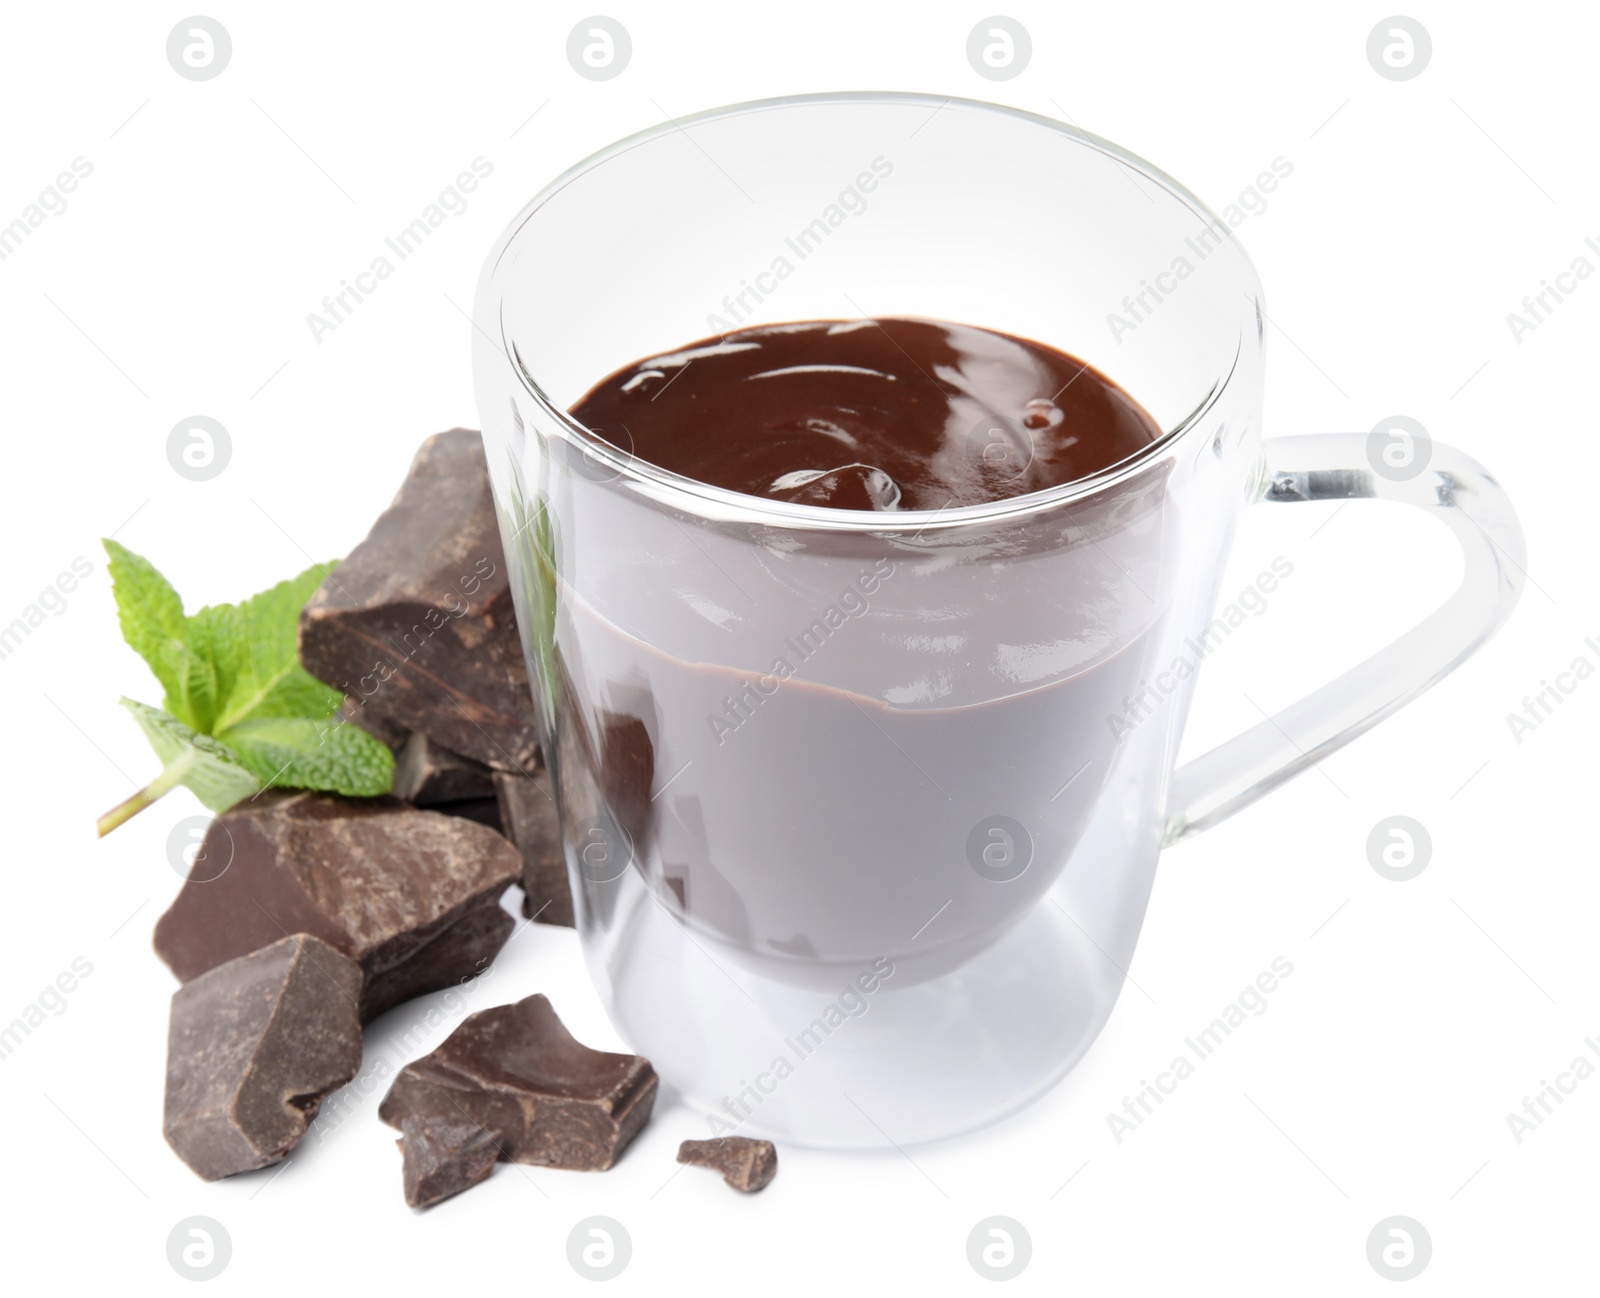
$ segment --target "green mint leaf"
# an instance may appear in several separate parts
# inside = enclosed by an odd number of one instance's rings
[[[210,733],[219,691],[216,668],[212,660],[184,643],[176,640],[169,643],[169,665],[173,675],[173,682],[163,701],[165,710],[198,733]]]
[[[311,677],[299,663],[297,644],[299,613],[334,565],[315,565],[299,575],[249,599],[237,607],[236,640],[226,665],[231,669],[226,691],[214,716],[214,734],[234,728],[248,720],[287,718],[322,720],[332,717],[342,703],[342,694]]]
[[[175,656],[180,669],[181,697],[168,696],[166,708],[202,733],[215,733],[218,711],[234,689],[243,638],[242,622],[239,609],[232,605],[206,606],[185,620],[185,650]]]
[[[173,645],[184,641],[185,621],[180,597],[159,571],[145,559],[108,538],[102,542],[107,553],[120,626],[125,640],[146,662],[170,697],[179,692],[178,674],[173,663]]]
[[[520,467],[512,456],[509,472],[520,489],[511,493],[512,527],[507,550],[526,595],[539,681],[533,696],[551,724],[560,704],[560,693],[564,676],[555,642],[555,625],[557,611],[554,540],[548,501],[549,458],[542,460],[541,487],[534,500],[535,513],[530,516],[524,503],[525,494],[520,488]],[[504,536],[506,517],[501,513],[499,518]]]
[[[166,767],[182,760],[185,765],[184,777],[177,781],[190,789],[206,807],[219,812],[256,793],[264,782],[257,779],[241,761],[239,754],[213,737],[197,733],[167,712],[124,697],[120,703],[131,712]]]
[[[220,737],[262,784],[332,791],[349,796],[376,796],[391,791],[395,761],[389,748],[366,731],[346,723],[287,717],[249,719],[222,732]]]
[[[105,834],[180,784],[190,788],[207,808],[219,813],[268,786],[309,788],[356,796],[378,796],[392,789],[394,760],[390,750],[367,732],[332,721],[343,700],[341,693],[312,678],[298,662],[297,634],[300,611],[334,565],[318,565],[237,605],[212,605],[186,617],[178,594],[150,563],[111,540],[105,540],[124,639],[146,660],[165,690],[164,710],[123,699],[164,765],[159,777],[99,820],[100,834]]]
[[[179,785],[187,786],[208,809],[219,813],[258,792],[264,785],[230,748],[211,737],[200,734],[169,713],[125,697],[119,702],[130,711],[163,763],[163,770],[155,780],[100,819],[99,831],[102,836]]]

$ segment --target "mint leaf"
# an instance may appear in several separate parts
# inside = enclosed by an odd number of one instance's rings
[[[177,782],[189,787],[207,808],[219,811],[258,791],[262,784],[241,761],[238,754],[212,737],[197,733],[166,712],[124,697],[119,702],[131,712],[166,767],[182,762],[183,769]]]
[[[176,693],[177,675],[172,662],[172,646],[184,639],[185,620],[180,598],[167,580],[146,560],[112,540],[104,539],[103,545],[107,553],[120,626],[125,640],[146,662],[169,695]]]
[[[180,640],[172,640],[168,647],[168,664],[174,679],[163,701],[165,710],[191,728],[203,734],[210,731],[215,713],[219,691],[217,663]]]
[[[534,501],[535,514],[530,516],[524,503],[525,493],[519,489],[511,493],[512,520],[516,526],[510,531],[508,546],[529,605],[525,622],[530,625],[539,681],[533,696],[551,724],[560,704],[560,693],[564,677],[555,643],[555,625],[557,609],[553,530],[548,504],[549,457],[541,460],[541,487]],[[512,456],[509,472],[520,488],[520,466]],[[501,513],[502,535],[506,520]]]
[[[201,732],[214,734],[218,711],[234,688],[243,634],[239,609],[231,605],[206,606],[185,620],[183,649],[175,654],[180,676],[178,697],[169,691],[166,709]]]
[[[165,691],[163,710],[123,698],[164,765],[155,781],[99,820],[102,835],[180,784],[190,788],[208,808],[219,812],[268,786],[311,788],[355,796],[375,796],[391,790],[394,756],[384,744],[358,728],[334,722],[343,695],[308,675],[298,660],[297,635],[300,612],[334,565],[317,565],[237,605],[211,605],[185,617],[179,595],[147,560],[106,539],[123,637],[146,661]]]
[[[247,719],[274,717],[308,717],[322,720],[332,716],[342,703],[342,694],[305,673],[298,659],[297,632],[300,611],[333,568],[332,564],[316,565],[237,606],[238,638],[231,663],[236,673],[216,718],[216,730],[227,729]]]
[[[349,796],[377,796],[391,790],[395,762],[391,750],[368,732],[347,723],[284,717],[273,717],[246,721],[223,732],[220,738],[237,754],[240,762],[265,784],[330,790]]]
[[[217,813],[258,792],[264,785],[229,747],[208,736],[199,734],[169,713],[124,697],[120,701],[132,714],[164,765],[159,777],[101,818],[97,827],[102,836],[179,785],[188,787],[207,808]]]

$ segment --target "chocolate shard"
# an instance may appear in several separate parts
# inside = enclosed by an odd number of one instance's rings
[[[493,798],[496,794],[493,772],[484,764],[447,749],[419,731],[411,734],[397,756],[393,785],[393,795],[418,806],[431,806],[471,799]]]
[[[363,1043],[358,1005],[363,973],[353,961],[317,938],[301,932],[219,966],[183,985],[171,1000],[163,1131],[169,1144],[192,1170],[208,1181],[268,1166],[283,1159],[303,1138],[325,1095],[353,1079],[359,1069]]]
[[[488,1177],[500,1157],[500,1148],[493,1134],[472,1122],[435,1115],[408,1117],[402,1123],[403,1138],[395,1143],[402,1150],[404,1194],[408,1206],[423,1209],[472,1187]]]
[[[488,827],[504,835],[502,812],[499,799],[492,797],[468,799],[457,802],[442,803],[431,806],[429,810],[448,815],[462,817]]]
[[[595,1051],[572,1038],[544,995],[533,995],[521,1001],[471,1014],[432,1054],[404,1066],[380,1106],[379,1118],[406,1133],[409,1124],[469,1123],[489,1135],[504,1161],[580,1170],[607,1170],[649,1118],[657,1090],[657,1076],[648,1061],[636,1056]],[[424,1167],[437,1155],[424,1151],[417,1154],[417,1167]]]
[[[358,962],[364,975],[359,1004],[364,1023],[401,1001],[481,973],[510,936],[515,921],[498,903],[507,886],[520,878],[522,862],[515,848],[496,832],[471,821],[411,807],[393,798],[349,799],[320,793],[272,791],[236,807],[214,821],[196,858],[207,863],[192,873],[172,905],[156,924],[154,949],[185,984],[225,962],[265,946],[290,933],[308,932]],[[229,864],[213,879],[217,861]]]
[[[363,710],[425,734],[454,751],[504,770],[534,769],[538,748],[533,707],[480,434],[457,428],[424,441],[395,500],[363,540],[323,583],[302,612],[299,630],[300,659],[312,675],[362,700]]]
[[[524,865],[522,879],[524,916],[549,924],[575,926],[574,908],[568,879],[559,820],[548,773],[542,769],[533,777],[497,771],[495,778],[503,830],[520,851]]]
[[[338,713],[338,719],[365,730],[398,754],[408,740],[410,733],[405,727],[364,707],[359,699],[345,696]]]
[[[706,1167],[720,1172],[728,1185],[739,1191],[750,1193],[762,1190],[774,1179],[777,1169],[777,1154],[774,1146],[770,1141],[734,1136],[704,1140],[686,1140],[681,1143],[677,1158],[678,1163]]]

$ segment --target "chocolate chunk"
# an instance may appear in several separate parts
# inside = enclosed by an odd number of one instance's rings
[[[393,785],[393,795],[420,807],[471,799],[493,798],[496,793],[492,770],[484,764],[451,751],[420,732],[413,732],[397,756]]]
[[[607,1170],[648,1119],[657,1092],[657,1076],[648,1061],[636,1056],[595,1051],[575,1041],[543,995],[533,995],[521,1001],[471,1014],[432,1054],[404,1066],[379,1108],[380,1119],[405,1133],[400,1144],[420,1176],[435,1165],[453,1169],[439,1173],[441,1184],[457,1178],[470,1185],[470,1167],[462,1171],[464,1139],[441,1135],[445,1123],[468,1124],[489,1135],[504,1161],[582,1170]],[[409,1148],[413,1129],[432,1131],[414,1156]],[[411,1195],[412,1175],[407,1172],[407,1193]]]
[[[493,829],[497,833],[504,833],[501,806],[498,798],[492,797],[468,799],[456,802],[436,804],[427,809],[443,814],[462,817]]]
[[[396,1142],[403,1154],[403,1180],[406,1203],[413,1208],[425,1208],[468,1189],[489,1177],[501,1151],[493,1135],[474,1122],[438,1116],[407,1117],[402,1124],[403,1138]]]
[[[224,873],[207,881],[215,865],[194,871],[155,929],[155,950],[183,983],[290,933],[309,932],[358,962],[365,976],[360,998],[363,1022],[407,999],[481,973],[508,938],[515,924],[498,899],[521,875],[521,858],[502,836],[468,820],[413,808],[392,798],[348,799],[326,794],[274,791],[233,808],[213,822],[196,860],[230,860]]]
[[[325,1095],[350,1081],[360,1068],[362,1041],[358,1001],[362,980],[360,966],[317,938],[300,932],[218,966],[186,983],[171,1000],[163,1133],[187,1166],[208,1181],[264,1167],[282,1160],[303,1138]]]
[[[533,708],[480,434],[457,428],[424,441],[395,500],[366,537],[330,575],[302,611],[299,632],[300,658],[310,674],[362,700],[364,710],[426,734],[454,751],[502,769],[533,771],[538,749]]]
[[[365,730],[398,754],[408,740],[410,733],[405,727],[364,707],[359,699],[346,696],[338,713],[340,719]]]
[[[495,779],[504,831],[521,853],[524,864],[522,879],[524,915],[540,922],[571,927],[575,925],[574,909],[568,881],[559,820],[548,774],[543,770],[531,777],[497,771]]]
[[[762,1190],[774,1179],[777,1169],[777,1153],[771,1141],[731,1136],[707,1140],[686,1140],[681,1143],[677,1158],[679,1163],[705,1167],[721,1172],[726,1184],[748,1194]]]

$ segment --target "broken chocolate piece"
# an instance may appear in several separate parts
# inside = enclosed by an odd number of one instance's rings
[[[777,1169],[777,1153],[771,1141],[734,1136],[704,1140],[686,1140],[681,1143],[677,1158],[678,1163],[706,1167],[721,1172],[726,1183],[737,1190],[748,1193],[761,1191],[774,1179]]]
[[[572,1038],[544,996],[533,995],[521,1001],[471,1014],[432,1054],[404,1066],[379,1108],[379,1118],[407,1134],[400,1143],[407,1151],[412,1128],[421,1123],[433,1129],[436,1148],[420,1149],[414,1158],[417,1169],[457,1159],[451,1150],[465,1147],[440,1135],[445,1123],[467,1124],[489,1134],[504,1161],[582,1170],[607,1170],[647,1121],[655,1099],[658,1078],[648,1061],[636,1056],[595,1051]]]
[[[355,963],[317,938],[302,932],[221,965],[183,985],[171,999],[164,1119],[165,1139],[191,1169],[208,1181],[268,1166],[283,1159],[303,1138],[325,1095],[350,1081],[360,1068],[362,1040],[358,1002],[363,974]]]
[[[479,762],[451,751],[420,732],[413,732],[397,756],[393,785],[393,795],[418,806],[429,806],[471,799],[493,798],[496,792],[492,769]]]
[[[538,747],[533,708],[481,438],[474,430],[454,429],[424,441],[395,500],[366,537],[329,576],[302,611],[299,632],[300,659],[312,675],[362,700],[363,710],[425,733],[454,751],[505,770],[534,770]]]
[[[406,728],[391,720],[364,708],[360,700],[346,695],[336,716],[339,722],[353,724],[371,734],[397,754],[407,741],[410,733]]]
[[[524,915],[539,922],[573,927],[575,920],[559,821],[548,772],[541,770],[533,777],[501,772],[494,774],[503,830],[520,851],[524,864],[522,879]]]
[[[403,1138],[396,1143],[403,1153],[403,1180],[406,1203],[413,1208],[425,1208],[472,1187],[489,1177],[501,1153],[493,1134],[473,1122],[440,1116],[407,1117],[402,1124]]]
[[[498,903],[507,886],[520,878],[522,860],[502,836],[468,820],[414,808],[392,798],[353,799],[308,792],[269,791],[230,810],[213,822],[197,859],[205,860],[206,844],[232,839],[232,861],[228,871],[206,883],[193,874],[155,928],[155,950],[183,983],[290,933],[309,932],[358,962],[365,976],[360,996],[363,1023],[402,1001],[480,974],[510,936],[515,921]]]
[[[486,826],[498,833],[504,834],[501,805],[496,797],[486,797],[432,805],[427,809],[443,814],[462,817]]]

